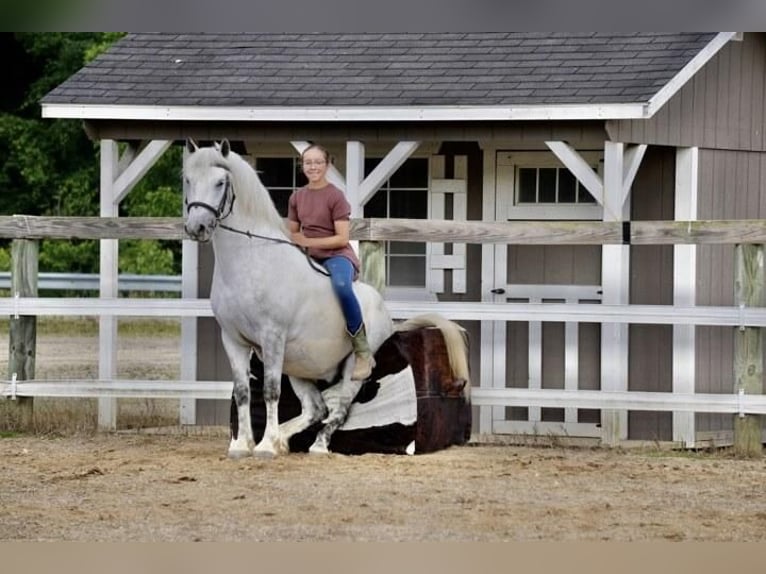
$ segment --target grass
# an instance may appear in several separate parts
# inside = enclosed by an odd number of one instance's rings
[[[0,399],[0,438],[10,438],[24,434],[31,434],[41,436],[75,436],[92,435],[98,432],[98,412],[97,399],[83,398],[59,398],[55,399],[35,398],[32,414],[20,407],[16,401]],[[177,401],[153,399],[119,399],[118,404],[117,430],[137,430],[178,425]]]
[[[38,435],[65,436],[91,434],[97,431],[98,408],[96,399],[69,399],[35,398],[33,412],[20,407],[18,402],[0,398],[0,433],[32,433]],[[159,427],[178,424],[178,401],[170,399],[147,399],[118,399],[117,429],[135,429]],[[126,340],[128,346],[142,345],[142,340],[164,338],[170,345],[181,336],[181,318],[161,318],[131,317],[118,319],[118,334]],[[47,316],[37,318],[37,342],[48,337],[60,339],[72,336],[97,340],[99,327],[98,318],[89,316],[71,317],[56,317]],[[72,359],[75,366],[71,368],[67,365],[42,368],[43,358],[38,356],[37,373],[42,379],[51,377],[50,369],[74,368],[78,374],[68,372],[63,375],[58,371],[51,376],[79,378],[92,376],[97,358],[89,355],[85,360]],[[174,370],[150,361],[145,364],[133,361],[127,367],[131,374],[121,374],[125,378],[177,378],[178,374]],[[0,345],[5,344],[7,353],[10,319],[3,316],[0,320]],[[5,363],[0,357],[0,365]]]

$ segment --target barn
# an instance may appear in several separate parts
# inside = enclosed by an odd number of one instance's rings
[[[81,119],[87,134],[101,145],[101,216],[117,216],[119,203],[159,156],[188,137],[203,141],[226,138],[257,167],[280,210],[301,180],[297,154],[311,141],[323,144],[334,156],[333,179],[348,195],[354,217],[436,219],[495,222],[603,221],[758,219],[766,212],[766,35],[759,33],[507,33],[130,34],[42,98],[43,117]],[[734,305],[734,250],[721,245],[556,245],[425,243],[387,241],[385,297],[390,301],[478,304],[562,302],[573,308],[580,304]],[[482,389],[575,389],[733,394],[735,390],[732,327],[685,324],[590,323],[573,320],[510,320],[481,315],[460,322],[470,331],[472,383]],[[732,415],[686,412],[513,406],[475,406],[474,431],[485,434],[548,434],[600,439],[610,443],[628,440],[670,441],[689,447],[731,439]],[[212,318],[183,319],[183,378],[227,381],[228,367]],[[184,241],[183,297],[204,299],[209,293],[213,256],[207,247]],[[229,413],[227,401],[182,400],[180,418],[186,424],[227,424]],[[116,296],[116,240],[102,240],[102,297]],[[115,373],[114,358],[107,349],[101,354],[100,377]],[[115,318],[101,317],[106,348]],[[108,426],[113,415],[105,402],[102,422]],[[128,144],[120,156],[117,143]]]

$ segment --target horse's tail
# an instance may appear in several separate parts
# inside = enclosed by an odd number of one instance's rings
[[[470,383],[468,359],[468,337],[464,328],[454,322],[434,313],[430,313],[417,316],[395,325],[395,331],[407,331],[425,327],[434,327],[440,330],[444,339],[452,374],[455,379],[465,381],[463,392],[465,398],[470,401]]]

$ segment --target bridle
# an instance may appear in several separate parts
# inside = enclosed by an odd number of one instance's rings
[[[223,224],[222,221],[231,215],[236,198],[236,194],[233,187],[228,170],[227,170],[225,189],[218,207],[200,201],[186,202],[187,212],[194,207],[200,207],[212,213],[215,217],[215,225],[229,232],[242,235],[252,239],[261,239],[276,243],[280,243],[293,246],[304,253],[310,266],[316,271],[324,275],[329,276],[325,268],[318,265],[316,261],[310,257],[307,249],[291,241],[285,239],[261,235],[253,233],[248,230],[242,230]],[[224,211],[228,202],[228,210]],[[231,197],[230,201],[227,199]]]
[[[216,225],[220,224],[220,221],[231,215],[236,197],[228,171],[225,180],[225,189],[218,207],[215,207],[207,203],[199,201],[190,202],[186,202],[187,212],[194,207],[200,207],[209,211],[214,214]],[[228,211],[224,214],[224,210],[229,197],[231,197],[228,207]]]

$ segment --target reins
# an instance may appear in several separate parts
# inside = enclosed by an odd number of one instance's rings
[[[265,236],[253,233],[248,230],[240,230],[221,223],[219,223],[219,227],[227,231],[245,236],[250,239],[260,239],[293,246],[300,250],[306,257],[310,267],[319,273],[329,277],[329,272],[318,264],[309,254],[307,249],[291,241],[279,238]]]

